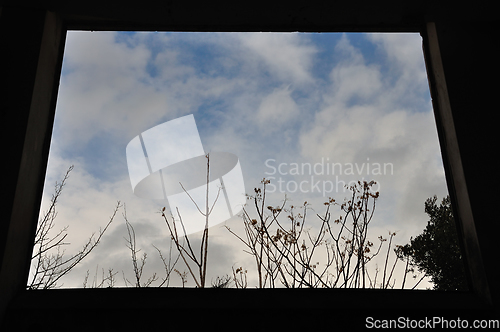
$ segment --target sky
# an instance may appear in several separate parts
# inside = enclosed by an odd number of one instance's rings
[[[107,223],[118,200],[125,205],[127,216],[135,230],[139,247],[148,255],[144,276],[162,272],[162,264],[153,245],[167,253],[169,246],[168,230],[159,212],[168,202],[134,195],[127,163],[126,147],[135,137],[162,123],[192,115],[205,153],[226,152],[237,156],[244,182],[244,191],[250,195],[264,177],[270,180],[267,190],[269,205],[278,205],[285,198],[292,204],[310,203],[308,225],[312,230],[319,225],[315,214],[324,212],[323,202],[332,197],[340,201],[348,195],[343,185],[356,180],[378,181],[374,188],[380,195],[369,233],[372,239],[397,231],[394,243],[406,244],[411,237],[420,234],[427,224],[424,201],[436,194],[439,200],[448,194],[446,185],[419,34],[303,33],[173,33],[95,32],[69,31],[67,38],[41,213],[47,209],[55,182],[60,180],[69,166],[74,166],[58,204],[57,228],[69,226],[66,253],[76,252],[91,234]],[[121,209],[97,248],[62,281],[64,287],[81,287],[85,273],[112,269],[118,272],[118,284],[123,284],[123,278],[132,279],[130,254],[125,243],[127,232]],[[238,215],[210,227],[208,281],[231,272],[231,268],[241,266],[248,270],[249,286],[255,286],[254,263],[244,246],[222,226],[242,232],[242,222]],[[173,276],[169,285],[180,286],[179,276]],[[193,233],[191,241],[199,241],[200,233]]]

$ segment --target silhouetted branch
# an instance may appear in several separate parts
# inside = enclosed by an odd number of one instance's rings
[[[34,249],[34,253],[32,257],[32,273],[27,285],[27,289],[45,289],[58,287],[57,283],[61,278],[67,274],[96,248],[109,226],[112,222],[118,210],[122,205],[118,202],[108,222],[105,227],[100,229],[97,235],[93,233],[88,240],[77,253],[66,258],[65,251],[61,251],[62,245],[68,245],[69,243],[64,242],[67,236],[68,225],[52,236],[50,232],[55,226],[55,219],[57,215],[56,208],[59,197],[73,167],[72,165],[68,169],[60,183],[56,182],[55,191],[51,199],[51,204],[48,211],[45,213],[39,222],[35,236]]]

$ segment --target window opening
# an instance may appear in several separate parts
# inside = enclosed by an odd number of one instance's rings
[[[406,261],[401,259],[393,269],[396,256],[393,249],[421,233],[430,217],[423,211],[426,200],[436,195],[438,206],[447,191],[421,47],[421,37],[417,34],[305,33],[157,33],[69,31],[67,40],[40,218],[49,210],[55,182],[61,180],[69,167],[73,167],[58,199],[55,226],[47,236],[54,236],[63,228],[60,238],[67,259],[91,240],[89,249],[105,229],[97,247],[56,283],[61,287],[182,286],[256,287],[315,286],[397,288],[432,288],[429,278],[417,273],[408,273],[405,280]],[[198,261],[203,267],[203,233],[206,211],[210,211],[206,275],[198,274],[197,267],[184,252],[196,277],[192,277],[172,241],[167,222],[173,213],[179,234],[183,226]],[[365,180],[373,196],[365,196],[369,211],[360,215],[359,223],[370,219],[368,234],[350,238],[349,204],[342,206],[353,193],[347,187],[358,184],[362,188]],[[266,242],[272,250],[262,257],[274,263],[261,266],[260,279],[255,257],[241,239],[245,240],[244,214],[249,228],[261,225],[260,212],[270,217]],[[325,226],[321,218],[328,218],[333,232],[322,239],[312,257],[308,256]],[[265,186],[265,205],[257,205],[245,195],[263,196]],[[31,286],[37,288],[36,263],[30,270]],[[352,268],[361,264],[366,273],[356,274]],[[44,264],[58,264],[57,253]],[[206,167],[210,169],[207,204]],[[307,258],[300,261],[289,260],[294,254]],[[292,234],[303,233],[297,244]],[[357,259],[359,250],[365,251],[363,260]],[[362,239],[364,245],[356,247],[351,244]],[[343,259],[348,255],[354,257],[348,265]],[[371,219],[372,204],[376,197],[376,208]]]

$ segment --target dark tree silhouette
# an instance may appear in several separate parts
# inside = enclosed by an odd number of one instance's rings
[[[430,218],[426,227],[422,233],[415,238],[410,239],[410,243],[400,248],[400,254],[406,258],[422,272],[431,277],[435,290],[467,290],[467,286],[461,252],[458,242],[457,230],[453,215],[451,203],[449,196],[443,199],[440,205],[436,205],[437,196],[426,199],[425,206],[425,211]]]

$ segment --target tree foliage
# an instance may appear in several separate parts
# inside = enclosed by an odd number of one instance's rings
[[[442,201],[440,205],[436,204],[437,197],[435,196],[426,200],[425,205],[425,211],[430,218],[426,227],[422,233],[416,237],[411,239],[409,244],[402,246],[400,254],[410,259],[411,263],[427,275],[431,277],[435,290],[467,290],[467,286],[461,252],[458,240],[457,230],[453,215],[451,203],[449,196],[445,197]]]

